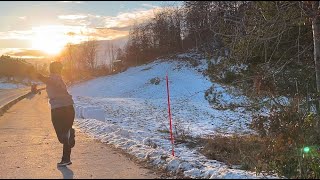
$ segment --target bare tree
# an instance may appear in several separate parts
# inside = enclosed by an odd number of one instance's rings
[[[117,48],[112,41],[108,41],[108,42],[107,46],[106,51],[108,55],[110,68],[111,73],[113,70],[113,63],[116,59],[115,60],[116,56],[116,52]]]
[[[82,54],[83,64],[84,62],[85,67],[89,68],[90,70],[94,70],[97,65],[97,61],[96,57],[97,51],[97,45],[98,45],[96,40],[89,40],[87,41],[86,41],[81,44]]]
[[[306,1],[300,3],[301,7],[304,11],[304,12],[311,22],[312,26],[313,39],[314,51],[313,49],[314,57],[315,68],[316,80],[316,87],[318,95],[320,94],[320,16],[319,5],[319,1]],[[320,113],[320,99],[318,99],[317,106],[318,113]]]

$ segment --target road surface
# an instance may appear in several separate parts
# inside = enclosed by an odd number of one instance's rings
[[[150,179],[161,178],[157,174],[131,161],[129,157],[121,153],[109,146],[93,140],[76,128],[76,145],[73,149],[71,156],[73,164],[67,167],[61,168],[57,168],[56,163],[61,160],[62,146],[57,139],[50,118],[50,107],[48,106],[47,95],[43,90],[41,95],[31,95],[11,107],[4,115],[0,117],[0,178],[25,178],[29,179],[42,178],[90,178],[113,179]]]
[[[19,97],[29,92],[30,92],[30,88],[24,88],[22,89],[0,89],[0,107],[1,107],[6,104],[10,102],[18,97]]]

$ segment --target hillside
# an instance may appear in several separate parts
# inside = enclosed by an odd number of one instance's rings
[[[87,132],[101,141],[123,149],[141,159],[146,160],[158,167],[162,167],[174,173],[183,172],[184,176],[195,178],[250,178],[257,177],[255,173],[231,168],[223,163],[207,159],[195,149],[189,147],[181,141],[176,141],[175,148],[175,157],[171,157],[171,147],[168,130],[169,126],[165,75],[168,73],[171,99],[171,107],[174,135],[178,140],[187,136],[197,137],[220,133],[226,135],[235,133],[240,134],[252,133],[246,125],[251,119],[252,113],[243,108],[227,109],[218,109],[209,104],[205,97],[205,92],[213,86],[218,102],[222,104],[235,103],[246,103],[246,97],[229,93],[229,89],[219,84],[211,82],[204,74],[207,65],[206,60],[195,54],[187,53],[178,55],[176,59],[159,59],[152,63],[141,66],[129,68],[126,72],[99,78],[73,86],[69,89],[76,103],[77,118],[76,123],[80,130]],[[193,58],[197,63],[193,65],[180,59]]]

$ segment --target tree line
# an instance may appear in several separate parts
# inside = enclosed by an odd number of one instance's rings
[[[63,50],[55,59],[62,62],[64,64],[64,68],[62,73],[64,78],[71,83],[96,77],[106,75],[113,73],[115,68],[113,62],[118,59],[122,59],[122,50],[111,41],[108,41],[104,46],[100,42],[94,39],[89,39],[86,41],[84,41],[79,44],[67,44]],[[98,58],[99,54],[103,58],[99,57]]]
[[[248,95],[289,96],[302,99],[311,98],[316,99],[320,90],[320,66],[318,62],[320,54],[319,27],[318,23],[319,19],[319,3],[312,1],[184,1],[183,6],[179,7],[167,7],[156,13],[154,18],[145,23],[134,26],[129,33],[129,40],[122,55],[128,65],[133,66],[149,62],[157,57],[186,51],[192,49],[202,54],[208,59],[209,65],[207,73],[213,81],[218,81],[242,87]],[[221,63],[217,63],[218,58],[222,59]],[[318,107],[320,103],[315,103]]]
[[[8,78],[8,80],[15,77],[20,78],[27,78],[30,74],[30,72],[35,71],[35,69],[33,65],[29,63],[24,60],[23,59],[10,57],[10,56],[3,55],[1,56],[0,57],[0,77],[4,77]]]

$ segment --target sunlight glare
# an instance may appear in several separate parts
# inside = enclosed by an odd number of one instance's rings
[[[41,27],[33,28],[34,36],[32,40],[32,48],[40,50],[52,55],[58,54],[68,42],[68,36],[66,35],[58,29],[51,26],[43,26]]]

